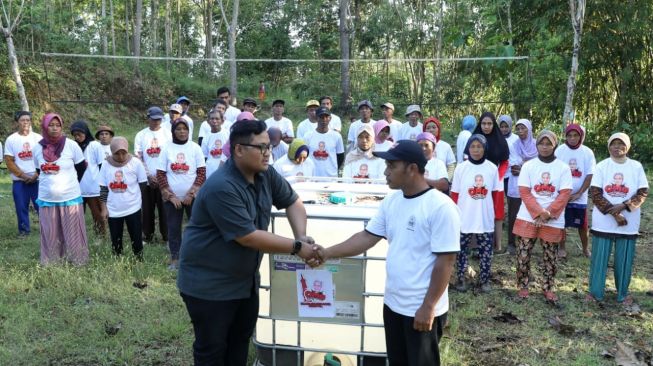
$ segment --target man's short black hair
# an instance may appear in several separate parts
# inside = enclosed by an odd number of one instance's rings
[[[226,92],[230,94],[228,95],[231,95],[230,89],[228,87],[224,86],[217,89],[216,96],[220,96],[218,95],[222,94]]]
[[[214,107],[219,104],[225,106],[225,108],[228,108],[229,107],[227,103],[223,100],[221,99],[217,99],[214,105]]]
[[[318,100],[320,104],[321,104],[323,100],[327,99],[331,101],[332,104],[333,102],[333,101],[332,97],[328,96],[323,96],[318,99],[320,100]]]
[[[247,144],[251,142],[253,135],[259,135],[267,130],[267,126],[265,122],[260,120],[247,120],[234,123],[231,128],[230,133],[229,139],[230,143],[230,150],[232,157],[235,149],[235,145],[240,144]]]

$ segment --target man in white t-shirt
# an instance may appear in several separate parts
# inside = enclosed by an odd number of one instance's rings
[[[342,123],[340,117],[332,113],[331,114],[331,121],[328,129],[334,130],[340,133],[342,128]],[[319,106],[326,108],[331,112],[333,105],[333,101],[332,97],[328,96],[322,96],[319,100]]]
[[[281,99],[273,100],[272,107],[272,112],[273,116],[265,120],[268,129],[275,127],[279,129],[282,134],[281,139],[287,144],[291,143],[294,137],[293,125],[291,120],[283,116],[285,109],[285,101]]]
[[[386,262],[386,281],[383,313],[387,354],[390,365],[440,365],[438,345],[446,319],[449,305],[448,296],[448,283],[460,245],[460,233],[461,221],[459,209],[449,197],[429,186],[424,177],[426,159],[419,145],[413,141],[400,141],[387,152],[374,152],[374,155],[386,160],[385,176],[390,188],[400,190],[389,195],[384,199],[375,217],[371,219],[365,230],[358,232],[340,244],[324,249],[319,249],[320,260],[307,260],[308,265],[314,266],[330,258],[338,258],[358,255],[368,250],[384,238],[388,239],[389,247]]]
[[[232,106],[232,102],[231,93],[229,88],[225,86],[218,88],[216,93],[217,99],[224,101],[227,106],[227,108],[224,114],[225,122],[232,124],[236,121],[238,114],[240,114],[241,110]]]
[[[184,107],[180,104],[176,103],[171,105],[170,105],[168,114],[165,114],[162,120],[161,128],[165,130],[171,131],[172,122],[174,122],[177,118],[181,118],[185,119],[188,123],[190,132],[190,138],[192,141],[193,125],[193,120],[189,116],[184,114]]]
[[[408,105],[405,115],[409,120],[402,125],[400,136],[399,140],[415,140],[416,136],[423,131],[423,125],[421,121],[423,117],[421,109],[419,105]]]
[[[318,119],[317,128],[311,133],[307,134],[305,138],[306,144],[311,152],[310,157],[313,161],[315,165],[314,175],[322,177],[337,177],[339,168],[341,167],[344,161],[344,149],[342,137],[338,132],[329,129],[330,115],[330,111],[323,107],[319,107],[316,112]]]
[[[352,123],[349,128],[347,140],[348,144],[347,152],[348,152],[354,149],[356,145],[357,138],[356,134],[362,125],[368,123],[372,123],[372,115],[374,108],[372,104],[369,100],[364,100],[358,103],[358,110],[360,117],[360,119]]]
[[[210,115],[212,111],[216,111],[220,113],[222,117],[221,128],[227,129],[227,135],[232,123],[226,121],[225,114],[228,106],[222,99],[218,99],[213,107],[209,112]],[[204,138],[211,134],[212,129],[211,125],[208,120],[207,121],[203,121],[200,127],[198,135],[198,145],[202,146],[202,142]]]
[[[383,113],[383,119],[387,121],[389,125],[390,129],[390,137],[395,142],[399,140],[399,138],[402,126],[401,122],[393,118],[393,116],[395,109],[394,104],[387,102],[381,105],[382,115]]]
[[[304,139],[309,133],[314,132],[317,127],[317,121],[316,110],[321,106],[317,100],[309,100],[306,105],[307,118],[299,123],[297,129],[296,138]]]

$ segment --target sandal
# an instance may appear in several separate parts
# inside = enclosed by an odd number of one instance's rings
[[[546,300],[554,303],[558,301],[559,300],[557,296],[554,292],[550,291],[544,291],[544,296],[546,299]]]
[[[529,291],[527,288],[523,288],[519,290],[518,295],[517,293],[518,298],[523,299],[527,299],[529,296]]]
[[[633,297],[631,296],[633,295],[627,295],[623,301],[620,303],[624,306],[632,306],[635,302]]]

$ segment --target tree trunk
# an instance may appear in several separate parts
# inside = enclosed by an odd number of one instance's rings
[[[23,83],[20,74],[20,72],[12,35],[10,28],[1,28],[7,42],[7,48],[10,66],[11,71],[15,81],[21,105],[22,110],[29,111],[29,106],[26,95]]]
[[[141,36],[142,22],[143,4],[143,0],[136,0],[136,8],[134,21],[133,44],[134,56],[140,57],[141,53]],[[135,61],[138,63],[138,60]]]
[[[441,94],[440,91],[441,82],[440,81],[441,70],[442,44],[444,19],[444,0],[440,0],[438,16],[438,32],[436,46],[436,56],[437,60],[435,65],[434,76],[434,93],[433,97],[435,104],[435,114],[439,119],[439,99]]]
[[[125,30],[126,52],[128,55],[131,54],[130,37],[130,25],[129,14],[131,7],[131,1],[126,1],[125,6]]]
[[[344,116],[348,115],[352,105],[350,85],[350,31],[347,24],[348,20],[349,4],[349,0],[339,0],[339,25],[340,45],[342,62],[341,65],[341,114]]]
[[[151,34],[152,46],[151,55],[156,56],[158,53],[158,44],[159,16],[159,11],[158,0],[152,0],[151,3],[152,20],[151,21]]]
[[[178,57],[182,58],[182,30],[181,23],[182,25],[181,4],[181,0],[177,0],[177,27],[178,35],[177,33],[178,43]]]
[[[230,66],[230,84],[232,99],[232,103],[236,104],[237,96],[237,74],[236,51],[236,42],[238,21],[239,9],[239,0],[234,0],[233,4],[231,24],[229,26],[228,34]]]
[[[100,29],[102,45],[102,50],[104,56],[108,55],[108,39],[106,29],[106,0],[102,0],[101,3],[101,24]]]
[[[164,23],[164,27],[165,49],[165,53],[166,57],[170,57],[172,50],[172,36],[171,13],[171,0],[166,0],[165,18]]]
[[[573,99],[576,83],[576,76],[578,69],[579,63],[580,41],[581,43],[582,30],[584,19],[586,0],[569,0],[571,17],[574,34],[571,69],[567,83],[567,92],[562,122],[564,129],[568,123],[573,123]]]
[[[109,0],[110,12],[110,18],[111,35],[112,49],[112,53],[115,57],[116,53],[116,43],[115,30],[114,13],[113,0]]]

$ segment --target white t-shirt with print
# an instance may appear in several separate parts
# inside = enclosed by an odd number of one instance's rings
[[[77,179],[77,172],[74,166],[84,161],[84,155],[78,144],[73,140],[66,138],[65,144],[59,158],[53,162],[46,162],[43,156],[43,148],[40,144],[36,144],[33,149],[34,159],[34,164],[40,171],[39,180],[38,199],[48,202],[63,202],[75,199],[81,196],[80,186]]]
[[[414,197],[405,197],[401,191],[392,192],[383,200],[376,216],[371,219],[365,230],[375,235],[387,238],[389,245],[386,262],[386,280],[384,302],[393,312],[409,317],[414,317],[416,312],[422,304],[430,284],[432,271],[438,254],[460,252],[460,227],[461,221],[459,209],[449,197],[435,189],[430,189]],[[435,317],[447,313],[449,305],[447,288],[438,300],[435,309]]]
[[[400,134],[400,139],[398,140],[410,140],[415,141],[417,136],[418,135],[423,132],[423,124],[419,121],[416,126],[412,127],[409,122],[405,122],[402,126]]]
[[[648,188],[649,186],[645,172],[640,162],[628,158],[625,163],[621,164],[614,162],[611,158],[607,158],[596,165],[590,186],[598,187],[603,190],[603,197],[613,204],[619,204],[631,198],[641,188]],[[639,233],[639,229],[641,217],[641,209],[638,208],[629,212],[626,209],[620,212],[626,219],[628,223],[624,226],[618,226],[616,221],[612,215],[603,215],[595,205],[592,212],[592,229],[601,232],[631,235],[635,235]]]
[[[448,165],[456,163],[456,157],[454,154],[450,144],[443,140],[437,141],[435,152],[437,158],[445,163],[445,165]]]
[[[108,157],[112,155],[110,147],[110,144],[104,145],[101,144],[103,154],[104,158],[102,161],[103,164],[105,160],[109,158]]]
[[[284,134],[290,137],[294,137],[293,125],[291,120],[285,117],[283,117],[278,121],[273,118],[275,117],[271,117],[265,120],[268,130],[269,128],[275,127],[282,131],[282,137]]]
[[[519,187],[528,187],[539,205],[544,209],[548,208],[551,204],[558,196],[560,190],[567,189],[572,189],[572,181],[570,169],[567,165],[559,159],[556,159],[550,163],[544,163],[539,158],[535,158],[528,161],[522,166],[519,177],[518,182]],[[563,229],[565,224],[564,209],[557,219],[551,219],[545,224],[548,226]],[[533,222],[533,219],[524,204],[523,201],[517,214],[517,218],[529,222]]]
[[[464,219],[461,226],[461,232],[466,234],[471,233],[481,233],[494,232],[495,224],[494,203],[492,195],[493,190],[503,192],[503,183],[499,181],[498,169],[493,163],[486,159],[483,163],[476,165],[468,160],[458,165],[455,170],[452,184],[451,191],[458,193],[458,206]]]
[[[343,169],[342,178],[356,178],[377,179],[381,179],[385,178],[384,172],[386,167],[384,159],[375,157],[371,159],[367,158],[360,159],[345,165]]]
[[[97,197],[100,195],[100,191],[98,178],[99,174],[99,165],[103,163],[105,158],[104,154],[104,150],[101,144],[97,141],[91,141],[83,152],[87,163],[85,172],[80,182],[79,181],[82,197]]]
[[[341,118],[338,116],[332,113],[331,115],[331,119],[329,124],[329,128],[330,130],[334,130],[339,133],[342,129],[342,125]]]
[[[436,158],[432,158],[426,163],[424,177],[431,180],[438,180],[444,178],[448,179],[448,175],[445,164],[440,159]]]
[[[227,121],[231,123],[234,123],[241,112],[241,110],[230,105],[226,110],[224,114],[225,122]]]
[[[145,128],[137,133],[134,140],[134,148],[135,156],[142,156],[142,162],[143,160],[148,175],[156,175],[156,170],[159,164],[158,162],[161,151],[166,145],[172,141],[172,135],[170,129],[159,128],[158,130],[153,131],[149,128]]]
[[[203,154],[206,160],[206,176],[207,178],[220,168],[221,163],[226,162],[227,159],[223,152],[223,147],[229,138],[229,131],[222,128],[219,132],[213,133],[210,132],[203,138],[201,148]]]
[[[159,164],[158,170],[165,171],[170,189],[179,199],[183,199],[195,181],[197,174],[197,168],[206,167],[204,156],[199,145],[191,141],[182,145],[170,143],[164,147]]]
[[[42,136],[33,132],[29,132],[25,137],[16,132],[9,136],[5,142],[5,148],[4,155],[10,156],[14,158],[14,162],[20,170],[29,175],[33,175],[35,172],[35,166],[33,158],[33,154],[34,148],[42,138]],[[13,181],[21,180],[12,173],[10,174]]]
[[[291,161],[290,160],[287,155],[285,155],[276,160],[273,165],[274,169],[282,176],[286,178],[296,176],[302,176],[309,177],[314,176],[315,165],[312,159],[307,159],[301,164],[296,164]]]
[[[297,132],[296,137],[301,139],[305,139],[306,136],[310,133],[316,130],[317,126],[317,122],[312,122],[308,119],[306,119],[299,123],[299,124],[297,128]]]
[[[139,183],[143,183],[147,182],[147,177],[143,163],[138,159],[132,158],[128,163],[121,167],[115,167],[107,163],[102,165],[99,175],[99,182],[102,186],[106,186],[108,190],[107,202],[106,203],[109,217],[124,217],[132,214],[140,210],[142,205],[141,193]]]
[[[315,176],[324,177],[337,177],[338,173],[337,154],[344,153],[343,141],[340,133],[330,130],[328,132],[322,133],[315,131],[306,136],[305,140],[310,152],[309,157],[314,162],[315,168]]]
[[[596,161],[593,153],[591,149],[583,145],[576,149],[571,149],[565,144],[558,146],[555,152],[556,157],[566,163],[570,168],[573,183],[572,194],[577,192],[581,187],[587,175],[593,174],[596,165]],[[584,204],[586,205],[588,201],[588,189],[576,200],[568,203]]]
[[[399,140],[401,135],[401,130],[403,126],[403,123],[397,120],[393,119],[391,123],[389,123],[390,131],[390,136],[395,142]]]

